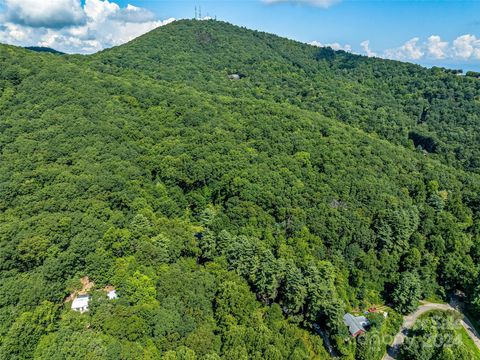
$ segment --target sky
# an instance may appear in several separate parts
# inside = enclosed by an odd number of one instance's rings
[[[230,0],[212,1],[162,0],[0,0],[0,42],[23,46],[45,46],[69,53],[91,53],[126,42],[159,26],[165,25],[177,19],[191,18],[195,17],[195,7],[202,17],[212,17],[238,25],[275,34],[318,46],[327,46],[369,56],[374,56],[418,63],[425,66],[441,66],[457,69],[480,71],[480,0],[465,1],[461,0],[412,1],[406,0],[367,1],[355,0],[250,0],[238,1]]]

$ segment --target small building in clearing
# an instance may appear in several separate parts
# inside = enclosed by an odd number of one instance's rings
[[[83,313],[89,311],[89,304],[91,297],[89,294],[84,293],[75,297],[75,293],[74,293],[69,296],[69,298],[73,298],[74,297],[73,301],[71,305],[71,309],[78,312]],[[118,299],[118,295],[113,287],[109,286],[104,289],[107,293],[107,297],[109,300],[113,300]]]
[[[366,326],[367,328],[370,324],[368,320],[365,316],[355,316],[349,313],[348,313],[343,316],[344,323],[349,329],[349,331],[352,337],[356,337],[366,332]]]
[[[87,294],[83,295],[80,295],[76,297],[73,301],[71,306],[72,310],[82,313],[88,311],[88,307],[90,299],[90,296]]]
[[[240,74],[236,74],[236,73],[234,74],[229,74],[228,77],[230,80],[239,80],[241,79],[241,75]]]
[[[107,294],[107,296],[109,300],[113,300],[118,299],[118,295],[116,294],[116,290],[112,289],[114,290],[110,290]]]

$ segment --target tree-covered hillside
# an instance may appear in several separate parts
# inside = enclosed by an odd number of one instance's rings
[[[471,171],[480,172],[480,82],[475,78],[460,76],[454,71],[437,68],[428,70],[416,65],[355,55],[345,52],[311,46],[288,40],[272,35],[236,27],[217,21],[198,22],[190,21],[180,21],[168,26],[159,28],[123,46],[105,51],[89,59],[100,72],[120,74],[129,73],[165,81],[186,83],[199,90],[220,94],[228,94],[235,97],[262,99],[278,103],[289,103],[298,107],[323,114],[412,149],[419,148],[448,164]],[[232,83],[226,74],[237,73],[242,77],[241,81]]]
[[[328,359],[327,348],[345,359],[372,359],[384,349],[361,346],[350,336],[342,318],[346,311],[367,309],[372,304],[390,303],[400,312],[408,312],[419,298],[444,297],[456,290],[464,291],[474,310],[480,302],[480,186],[478,140],[479,81],[436,70],[320,49],[214,21],[181,21],[164,26],[126,45],[90,56],[53,56],[0,44],[0,359],[157,359]],[[89,311],[81,314],[70,310],[72,298],[86,276],[93,284]],[[397,331],[398,317],[393,314],[369,333]],[[109,302],[103,290],[113,286],[120,298]],[[419,142],[427,152],[416,150],[412,142]],[[239,74],[240,80],[230,79],[228,74]]]

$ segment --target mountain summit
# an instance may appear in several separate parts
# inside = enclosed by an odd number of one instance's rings
[[[477,79],[459,76],[457,71],[438,68],[426,69],[417,65],[356,55],[342,51],[334,51],[330,48],[320,48],[216,21],[183,20],[161,27],[124,45],[97,54],[92,57],[103,70],[107,66],[115,71],[135,71],[156,80],[181,81],[199,90],[290,104],[334,118],[408,148],[420,148],[447,163],[471,171],[479,172],[478,137],[470,135],[479,133],[480,113],[479,101],[480,83]],[[242,82],[233,83],[228,79],[228,74],[240,74]]]

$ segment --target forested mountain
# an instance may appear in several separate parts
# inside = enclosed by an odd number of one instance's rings
[[[268,34],[231,26],[218,22],[201,23],[183,21],[157,30],[138,38],[127,45],[105,51],[90,58],[95,68],[102,72],[116,74],[137,73],[152,79],[185,83],[201,91],[244,98],[260,99],[278,103],[287,103],[334,118],[409,148],[420,147],[448,164],[480,173],[480,97],[480,83],[478,79],[459,76],[456,71],[434,68],[429,70],[413,64],[369,58],[327,48],[319,48],[284,39]],[[227,77],[227,73],[238,73],[243,77],[241,82],[232,84]]]
[[[379,359],[385,348],[380,342],[368,347],[350,337],[342,318],[346,311],[367,309],[372,304],[390,303],[400,312],[409,312],[419,298],[445,297],[457,290],[464,291],[473,311],[480,311],[479,267],[480,263],[480,81],[440,69],[426,69],[410,64],[363,57],[307,45],[215,21],[178,21],[160,28],[125,45],[89,56],[54,56],[0,44],[0,359],[140,359],[328,359],[327,347],[343,359]],[[82,314],[70,310],[70,299],[86,277],[94,284],[89,312]],[[393,313],[386,319],[374,319],[366,337],[397,332],[399,317]],[[120,298],[109,302],[102,289],[114,286]]]

